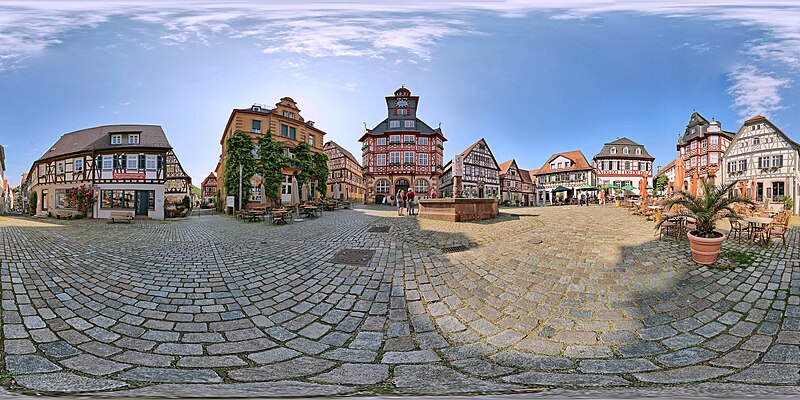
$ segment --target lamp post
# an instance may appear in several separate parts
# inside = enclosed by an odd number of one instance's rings
[[[238,209],[241,210],[242,208],[242,181],[243,167],[241,163],[239,166],[239,199],[238,203],[239,207]]]

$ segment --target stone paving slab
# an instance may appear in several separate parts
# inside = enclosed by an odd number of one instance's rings
[[[127,387],[126,383],[118,380],[89,378],[69,373],[60,372],[62,373],[39,374],[19,376],[15,377],[15,382],[22,387],[32,390],[43,392],[79,393],[94,391],[102,391]]]
[[[362,391],[377,383],[402,393],[460,392],[493,392],[511,389],[510,376],[559,385],[617,385],[679,380],[726,380],[753,383],[761,377],[773,379],[775,384],[796,384],[794,367],[800,362],[800,257],[797,226],[790,227],[788,245],[764,247],[727,240],[724,249],[750,253],[753,264],[739,266],[722,256],[723,269],[702,267],[692,263],[686,241],[653,238],[653,225],[616,207],[563,207],[506,209],[497,220],[462,224],[393,216],[391,210],[374,207],[323,213],[318,219],[278,227],[246,223],[222,216],[200,216],[166,223],[137,221],[129,226],[108,225],[99,221],[54,221],[57,230],[22,224],[0,225],[0,281],[5,370],[14,378],[42,377],[91,390],[99,384],[91,376],[139,385],[180,382],[269,381],[252,387],[274,387],[271,381],[340,382]],[[346,249],[373,251],[375,256],[364,266],[331,263],[334,254]],[[587,229],[587,221],[615,221],[600,230]],[[257,238],[259,253],[255,255],[243,237]],[[466,251],[443,254],[442,247],[465,246]],[[389,226],[389,233],[367,233],[368,227]],[[441,378],[442,382],[423,382],[424,373]],[[318,385],[321,392],[335,385]]]

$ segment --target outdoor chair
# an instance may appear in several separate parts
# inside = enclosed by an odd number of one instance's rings
[[[784,248],[786,245],[786,238],[788,231],[788,220],[784,221],[774,221],[769,225],[764,233],[766,235],[768,235],[768,239],[771,238],[781,238],[783,243]]]
[[[749,226],[741,221],[738,217],[729,217],[729,220],[731,227],[730,235],[736,235],[738,241],[741,241],[741,233],[747,233],[749,240],[751,231]]]
[[[678,230],[678,224],[672,220],[668,220],[661,223],[663,217],[660,210],[655,210],[654,214],[654,218],[656,223],[659,228],[659,240],[661,240],[663,234],[676,234]],[[662,223],[659,225],[657,224]]]

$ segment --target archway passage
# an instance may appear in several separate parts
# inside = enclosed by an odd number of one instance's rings
[[[400,179],[395,182],[394,194],[395,193],[397,193],[401,190],[405,192],[409,189],[410,185],[408,180],[404,179]]]

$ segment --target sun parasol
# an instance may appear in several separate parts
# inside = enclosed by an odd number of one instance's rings
[[[751,183],[751,200],[756,201],[757,199],[757,192],[756,194],[757,188],[757,181],[755,176],[754,176]]]
[[[685,167],[684,162],[682,156],[678,155],[680,156],[676,159],[675,170],[675,176],[673,185],[675,190],[675,192],[682,191],[685,178]]]
[[[698,182],[700,178],[699,177],[698,169],[696,168],[695,168],[692,175],[690,187],[690,192],[692,196],[697,196]]]

